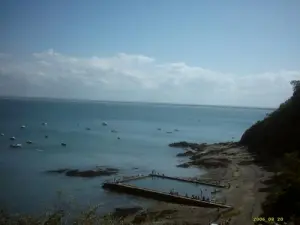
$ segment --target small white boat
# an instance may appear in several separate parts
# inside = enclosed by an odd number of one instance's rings
[[[66,145],[66,143],[62,142],[61,145],[65,147]]]
[[[4,133],[1,133],[1,136],[4,136]]]
[[[22,148],[22,144],[13,144],[9,146],[12,148]]]
[[[104,126],[107,126],[108,125],[107,122],[102,122],[103,127]]]
[[[113,133],[117,133],[117,131],[113,129],[113,130],[110,131]]]
[[[32,144],[32,141],[29,140],[25,142],[28,144]]]
[[[10,137],[10,140],[14,140],[17,139],[13,136],[14,137]]]
[[[47,126],[47,122],[43,122],[42,124],[43,126]]]
[[[26,127],[27,126],[23,125],[22,124],[21,129],[25,129]]]

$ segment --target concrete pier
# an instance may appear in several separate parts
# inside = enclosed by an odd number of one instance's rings
[[[150,175],[140,175],[142,176],[137,176],[126,178],[120,181],[121,183],[130,181],[142,179],[150,177]]]
[[[122,183],[112,183],[106,182],[108,183],[104,183],[102,187],[105,189],[108,189],[113,191],[126,193],[136,195],[147,198],[163,201],[186,205],[202,207],[219,208],[231,208],[231,206],[222,204],[194,199],[182,196],[168,194],[166,193],[153,190],[144,188],[141,188],[134,186]]]
[[[225,185],[217,184],[213,184],[209,182],[203,181],[192,180],[183,178],[175,177],[166,176],[154,174],[149,174],[149,176],[154,177],[162,178],[166,179],[175,180],[179,181],[192,183],[204,185],[216,187],[223,188],[227,188],[227,186]]]

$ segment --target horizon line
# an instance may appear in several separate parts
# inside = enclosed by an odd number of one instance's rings
[[[76,101],[77,102],[88,102],[109,103],[131,103],[150,104],[163,105],[184,106],[197,107],[197,106],[218,107],[239,108],[260,109],[274,110],[275,109],[279,107],[271,107],[251,106],[246,106],[226,105],[219,105],[201,104],[181,103],[162,102],[138,101],[129,101],[109,100],[104,100],[86,99],[66,98],[45,97],[41,97],[33,96],[32,97],[28,96],[6,96],[2,95],[4,96],[0,96],[0,100],[49,100],[62,101],[66,102],[67,101],[72,102]]]

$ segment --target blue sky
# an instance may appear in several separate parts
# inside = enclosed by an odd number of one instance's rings
[[[63,79],[66,84],[78,85],[83,82],[71,72],[66,75],[66,71],[79,70],[78,65],[67,65],[63,62],[71,58],[79,60],[81,75],[86,74],[85,81],[90,83],[89,89],[102,89],[87,94],[83,84],[78,93],[61,91],[62,97],[92,98],[110,100],[125,100],[154,101],[203,104],[202,103],[241,105],[277,105],[292,93],[288,83],[290,79],[299,78],[300,64],[300,1],[294,0],[286,1],[256,0],[246,1],[230,0],[226,1],[182,0],[147,1],[135,0],[130,1],[110,0],[53,0],[49,1],[31,0],[1,0],[0,5],[0,22],[1,40],[0,45],[2,86],[17,83],[24,92],[14,93],[9,89],[0,91],[1,95],[33,95],[52,96],[51,92],[46,92],[43,85],[47,81],[33,82],[36,78],[29,75],[35,69],[45,76],[59,76],[56,80]],[[112,80],[125,79],[129,86],[123,90],[119,86],[114,89],[107,86],[112,84]],[[56,69],[42,68],[36,65],[38,61],[48,61],[55,61]],[[170,93],[180,88],[183,95],[172,98]],[[224,85],[230,85],[227,89],[220,84],[214,83],[213,79],[224,79]],[[261,86],[259,93],[251,95],[250,91],[257,87],[259,82]],[[148,80],[145,90],[141,88],[141,79]],[[158,78],[166,83],[153,84]],[[269,95],[269,103],[260,99]],[[141,57],[152,59],[146,62],[141,62]],[[98,78],[91,78],[91,73],[97,73]],[[97,66],[89,64],[94,60],[98,62]],[[270,85],[266,91],[261,90],[269,83]],[[171,88],[167,94],[163,90],[167,87]],[[116,77],[112,79],[111,71],[114,71]],[[26,75],[17,74],[27,70]],[[177,86],[169,86],[173,81]],[[31,92],[33,88],[42,90]],[[187,94],[189,87],[193,93]],[[99,84],[93,79],[102,80]],[[230,95],[224,99],[224,93]],[[160,96],[155,96],[160,89]],[[137,91],[139,96],[145,97],[136,98]],[[36,59],[38,54],[42,59]],[[197,99],[198,95],[205,96]],[[217,89],[213,94],[209,92]]]

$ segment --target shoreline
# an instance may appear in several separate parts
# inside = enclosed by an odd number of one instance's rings
[[[141,209],[136,212],[127,215],[123,215],[122,219],[126,223],[130,223],[138,221],[142,224],[147,221],[158,221],[162,223],[206,224],[209,222],[215,222],[219,223],[230,219],[230,224],[253,224],[253,218],[259,216],[261,212],[261,204],[264,200],[267,193],[259,191],[266,186],[261,182],[269,177],[273,174],[267,171],[262,167],[256,164],[253,155],[247,151],[246,147],[240,145],[236,142],[227,142],[211,144],[202,144],[183,142],[178,142],[168,145],[185,150],[186,155],[178,153],[177,157],[183,157],[188,158],[187,167],[206,168],[206,173],[202,175],[191,177],[189,179],[198,179],[217,180],[221,182],[226,182],[232,184],[230,188],[221,191],[222,196],[224,196],[226,203],[234,207],[230,210],[223,210],[186,206],[161,202],[155,203],[146,209]]]

